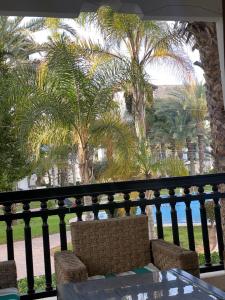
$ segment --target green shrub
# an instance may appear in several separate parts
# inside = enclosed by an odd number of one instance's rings
[[[34,288],[36,292],[45,291],[45,276],[43,275],[41,276],[35,276],[34,281]],[[20,294],[26,294],[27,292],[27,279],[25,278],[18,280],[18,287]],[[55,289],[56,286],[56,283],[55,274],[52,274],[52,285]]]
[[[211,253],[211,263],[214,264],[218,264],[220,261],[219,253],[218,252],[215,252]],[[199,253],[198,255],[199,259],[199,264],[200,266],[205,264],[205,258],[203,253]]]

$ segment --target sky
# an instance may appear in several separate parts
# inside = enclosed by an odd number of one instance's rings
[[[164,66],[151,67],[148,71],[149,74],[151,79],[151,82],[156,85],[179,85],[183,83],[185,79],[181,77],[180,74],[172,70],[168,69]],[[192,63],[199,60],[199,54],[198,50],[195,50],[194,53],[188,45],[186,48],[185,46],[185,51],[187,55],[190,59]],[[199,82],[204,82],[203,71],[201,68],[193,65],[195,79]]]
[[[152,66],[146,69],[150,77],[151,83],[157,85],[180,85],[184,83],[185,79],[185,78],[181,76],[181,74],[174,69],[168,68],[167,68],[164,63],[162,66],[158,65],[156,66]],[[198,50],[196,50],[192,51],[191,47],[187,45],[184,48],[185,53],[192,63],[199,60],[199,54]],[[47,30],[45,30],[35,34],[35,39],[38,43],[42,43],[47,41],[49,33]],[[96,32],[93,31],[95,30],[89,30],[88,32],[76,26],[75,28],[81,36],[85,38],[89,38],[95,36],[96,39]],[[203,72],[201,68],[193,65],[194,76],[198,82],[204,82]],[[74,27],[74,22],[70,22],[68,19],[69,24]],[[97,40],[98,38],[98,33],[97,35]]]

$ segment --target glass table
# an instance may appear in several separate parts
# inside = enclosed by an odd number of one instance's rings
[[[225,292],[222,291],[211,285],[210,285],[182,270],[176,269],[172,269],[167,271],[147,273],[102,279],[88,280],[83,282],[66,284],[57,286],[58,298],[62,300],[127,300],[171,299],[179,299],[184,300],[188,299],[195,300],[208,300],[225,299]]]

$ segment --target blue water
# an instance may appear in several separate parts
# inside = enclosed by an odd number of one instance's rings
[[[171,208],[169,204],[163,204],[161,205],[162,219],[164,224],[170,224],[171,222]],[[185,203],[177,203],[176,206],[177,215],[178,219],[178,223],[186,223],[186,214],[185,210],[186,208]],[[191,201],[192,217],[193,223],[200,223],[200,212],[199,210],[200,206],[198,201],[193,201],[192,203]],[[156,211],[155,207],[153,209],[154,219],[156,222]]]
[[[162,218],[163,224],[171,224],[171,208],[169,204],[162,204],[161,206]],[[185,203],[180,202],[182,203],[176,203],[176,209],[177,213],[178,223],[186,223],[186,214],[185,210],[186,208]],[[192,213],[192,217],[193,223],[200,223],[200,212],[199,210],[200,206],[198,201],[192,201],[191,204]],[[107,218],[107,214],[103,211],[100,211],[99,213],[99,217],[100,219],[104,219]],[[153,210],[154,220],[156,223],[156,210],[155,206],[153,206]],[[141,212],[139,206],[137,209],[137,214],[140,214]]]

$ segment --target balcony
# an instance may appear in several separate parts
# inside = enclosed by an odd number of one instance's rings
[[[97,220],[104,210],[107,212],[107,216],[113,218],[116,214],[117,210],[123,211],[125,215],[130,216],[133,207],[138,208],[139,213],[145,214],[147,204],[154,206],[156,225],[157,238],[164,239],[164,235],[165,227],[163,223],[162,205],[166,204],[170,206],[171,223],[171,239],[175,245],[180,245],[180,226],[178,221],[177,206],[178,203],[183,203],[186,222],[184,223],[187,234],[188,245],[190,250],[196,250],[195,232],[194,228],[192,206],[193,202],[199,204],[200,223],[204,253],[205,264],[199,266],[201,273],[223,270],[223,253],[224,249],[222,225],[221,224],[221,209],[220,204],[225,195],[220,189],[220,185],[225,183],[225,174],[212,174],[206,175],[166,178],[149,180],[130,181],[76,186],[69,187],[2,193],[0,195],[0,204],[4,207],[3,212],[0,216],[0,222],[4,222],[6,230],[7,250],[8,261],[14,259],[16,250],[14,246],[13,231],[13,220],[22,220],[24,227],[25,257],[24,265],[26,265],[27,285],[27,294],[22,295],[22,299],[37,299],[56,295],[56,291],[52,283],[52,272],[53,266],[51,262],[49,228],[48,221],[48,217],[53,216],[58,216],[60,243],[61,250],[67,250],[68,246],[67,239],[67,231],[65,218],[68,214],[79,222],[84,220],[87,213]],[[35,218],[41,218],[40,227],[42,228],[43,244],[43,254],[45,278],[45,291],[34,291],[34,268],[32,236],[32,230],[31,221]],[[208,228],[208,220],[205,202],[211,199],[214,203],[214,212],[218,245],[219,261],[214,265],[211,260],[210,244]],[[11,213],[11,206],[16,203],[22,205],[23,209],[21,212]],[[48,201],[53,199],[58,201],[58,208],[48,208]],[[89,196],[92,204],[84,206],[82,200],[84,196]],[[67,207],[64,200],[68,198],[74,199],[74,205],[71,207]],[[37,202],[40,208],[34,210],[30,208],[30,203]],[[146,191],[152,191],[154,196],[150,199],[146,197]],[[98,200],[104,196],[104,201]]]

